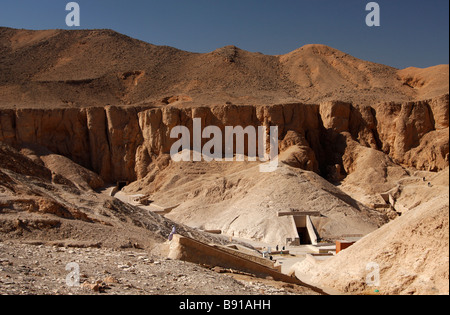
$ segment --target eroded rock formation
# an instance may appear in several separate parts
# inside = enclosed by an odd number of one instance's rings
[[[223,130],[227,126],[278,126],[282,160],[293,166],[317,172],[326,177],[341,167],[339,173],[344,176],[352,170],[352,160],[343,160],[347,146],[346,138],[350,138],[361,145],[382,151],[390,156],[396,163],[422,170],[438,171],[447,167],[449,150],[448,139],[449,120],[448,116],[449,94],[429,100],[403,103],[382,103],[372,107],[340,102],[328,102],[317,105],[291,104],[267,106],[246,106],[222,105],[206,107],[179,108],[170,106],[157,108],[108,106],[103,108],[61,109],[8,109],[0,111],[0,141],[20,148],[30,144],[42,146],[54,153],[67,157],[76,163],[97,173],[105,181],[132,181],[145,177],[152,163],[159,155],[169,153],[172,145],[177,139],[170,139],[170,132],[173,127],[180,125],[188,127],[192,135],[193,118],[201,118],[202,127],[213,125]]]

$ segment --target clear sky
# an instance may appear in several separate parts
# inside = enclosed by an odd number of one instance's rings
[[[449,0],[381,0],[375,1],[381,6],[381,26],[369,28],[364,21],[368,13],[365,9],[370,0],[78,0],[81,10],[81,25],[78,29],[108,28],[138,39],[157,45],[166,45],[193,52],[209,52],[227,45],[234,45],[246,50],[274,55],[285,54],[306,44],[325,44],[362,59],[385,64],[399,68],[412,66],[423,67],[449,63]],[[0,26],[30,29],[67,29],[65,22],[67,0],[0,0]]]

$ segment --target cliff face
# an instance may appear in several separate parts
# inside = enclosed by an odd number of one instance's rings
[[[96,172],[106,181],[117,180],[132,180],[136,178],[134,170],[137,146],[142,144],[141,132],[139,128],[136,108],[124,109],[116,107],[108,107],[104,108],[74,109],[61,109],[43,110],[31,109],[7,110],[1,111],[0,141],[15,146],[21,146],[31,144],[42,146],[53,152],[67,157],[80,165]]]
[[[351,171],[352,161],[344,158],[349,138],[361,145],[383,151],[399,164],[423,170],[439,171],[448,166],[448,136],[449,120],[448,116],[449,94],[426,101],[403,103],[383,103],[373,107],[355,105],[339,102],[328,102],[317,105],[291,104],[267,106],[246,106],[224,105],[207,107],[178,108],[169,106],[156,108],[107,106],[103,108],[61,109],[6,109],[0,111],[0,141],[18,147],[30,144],[42,146],[54,153],[65,156],[77,163],[97,173],[104,181],[132,181],[145,177],[152,163],[158,156],[169,153],[172,145],[177,139],[170,139],[170,132],[173,127],[180,125],[188,127],[192,134],[193,118],[201,118],[202,128],[212,125],[217,126],[223,131],[226,126],[279,126],[279,147],[283,160],[292,165],[319,173],[326,177],[342,177]]]
[[[376,109],[378,125],[378,132],[382,146],[382,150],[390,155],[394,160],[406,165],[421,169],[436,171],[440,170],[448,165],[449,141],[448,135],[449,127],[449,99],[447,95],[429,101],[400,104],[381,104]]]

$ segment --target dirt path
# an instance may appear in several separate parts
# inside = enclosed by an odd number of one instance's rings
[[[151,255],[144,251],[120,251],[103,248],[71,248],[24,244],[12,242],[0,242],[0,294],[39,294],[64,295],[71,294],[150,295],[300,295],[316,295],[313,291],[302,287],[269,280],[258,279],[251,277],[241,277],[217,273],[194,264],[178,261],[162,259]],[[69,287],[66,282],[67,275],[75,269],[65,270],[68,263],[75,263],[79,265],[80,279],[80,286]]]

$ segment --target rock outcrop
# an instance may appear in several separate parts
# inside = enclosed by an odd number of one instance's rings
[[[172,106],[154,108],[148,107],[126,107],[108,106],[103,108],[59,109],[9,109],[0,111],[0,141],[19,148],[29,145],[40,145],[53,153],[67,157],[76,163],[98,174],[105,182],[120,181],[132,181],[145,177],[153,161],[163,154],[168,154],[176,139],[169,138],[172,128],[179,125],[188,127],[192,136],[193,118],[201,118],[202,128],[212,125],[217,126],[224,132],[225,126],[279,126],[279,148],[283,161],[292,166],[317,172],[325,177],[330,176],[339,180],[352,170],[352,159],[343,160],[347,149],[347,137],[360,145],[381,151],[390,156],[396,163],[422,170],[438,171],[447,167],[449,150],[448,139],[449,120],[448,116],[449,100],[448,94],[431,100],[402,103],[383,103],[371,107],[339,102],[326,102],[320,105],[291,104],[267,106],[250,106],[220,105],[208,107],[179,108]],[[210,139],[202,139],[204,144]]]

